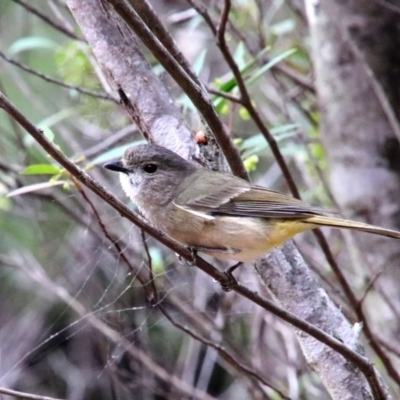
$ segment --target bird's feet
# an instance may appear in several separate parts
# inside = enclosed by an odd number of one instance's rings
[[[178,257],[178,262],[182,265],[188,266],[191,267],[196,266],[197,254],[198,250],[196,248],[192,247],[188,247],[189,252],[190,250],[191,256],[191,260],[188,260],[184,258],[180,255],[176,253],[177,259]]]
[[[243,264],[242,262],[238,262],[224,271],[224,275],[225,274],[227,279],[222,281],[220,281],[221,287],[224,291],[228,292],[232,290],[238,283],[236,279],[233,274],[234,271]]]

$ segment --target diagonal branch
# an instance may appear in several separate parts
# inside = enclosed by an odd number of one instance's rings
[[[101,185],[69,159],[57,148],[28,120],[20,113],[0,91],[0,106],[30,134],[52,158],[65,168],[75,178],[101,198],[123,216],[183,257],[188,260],[192,259],[191,252],[170,239],[152,227],[141,217],[133,212]],[[244,297],[263,308],[273,313],[285,321],[290,323],[297,328],[333,349],[353,364],[363,373],[370,385],[376,399],[385,399],[385,391],[380,382],[375,369],[366,357],[348,347],[341,341],[336,339],[315,326],[289,312],[244,286],[239,283],[232,289]],[[221,283],[227,283],[228,276],[197,256],[196,261],[199,268]],[[284,260],[280,260],[281,265]],[[349,342],[354,342],[354,338]]]

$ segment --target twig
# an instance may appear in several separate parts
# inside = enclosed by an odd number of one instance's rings
[[[96,208],[90,199],[86,194],[81,186],[79,181],[78,181],[73,177],[73,181],[77,190],[88,204],[92,211],[104,235],[112,244],[115,247],[117,254],[125,263],[132,272],[136,272],[137,269],[135,269],[124,254],[122,249],[117,240],[110,235],[105,225],[102,221],[100,216]],[[140,282],[146,291],[146,285],[142,278],[138,274],[136,277]]]
[[[389,352],[391,352],[400,358],[400,348],[397,346],[394,345],[396,344],[392,341],[388,341],[380,337],[378,337],[378,340],[382,346],[386,348]]]
[[[394,135],[400,144],[400,126],[398,118],[390,101],[383,88],[382,85],[376,77],[374,71],[370,67],[365,58],[365,57],[358,47],[355,44],[347,30],[343,30],[344,41],[348,44],[356,58],[357,58],[361,67],[365,73],[368,78],[374,92],[391,128]]]
[[[248,92],[244,81],[240,71],[235,61],[234,60],[225,40],[225,36],[221,31],[217,38],[217,43],[224,57],[231,69],[234,75],[240,91],[242,99],[242,104],[246,109],[259,129],[267,141],[276,160],[282,171],[284,177],[293,196],[297,198],[300,198],[299,192],[292,176],[284,159],[277,143],[274,137],[262,121],[258,113],[254,107]],[[230,4],[230,0],[225,0],[225,9],[227,9]]]
[[[224,0],[224,6],[216,34],[216,40],[217,44],[220,49],[222,54],[230,68],[236,80],[241,96],[241,103],[246,109],[260,131],[266,139],[277,162],[292,194],[295,198],[300,198],[299,192],[292,176],[284,159],[277,143],[275,139],[264,123],[254,107],[239,68],[234,59],[226,43],[225,36],[225,30],[230,8],[230,0]]]
[[[74,297],[62,286],[55,284],[41,268],[36,268],[36,271],[27,271],[31,278],[42,286],[47,292],[55,295],[71,308],[80,318],[75,324],[82,320],[88,321],[91,327],[100,333],[112,343],[122,348],[135,360],[139,362],[163,381],[166,382],[184,394],[186,398],[191,398],[213,400],[209,395],[198,389],[194,388],[171,373],[161,366],[141,349],[135,346],[127,339],[95,315],[101,311],[92,312],[88,312],[83,304]],[[26,268],[22,267],[21,268],[26,271]]]
[[[207,11],[206,6],[205,8],[202,4],[195,0],[187,0],[187,1],[203,18],[209,27],[214,36],[218,35],[217,34],[217,29],[216,25]]]
[[[295,71],[282,64],[277,64],[272,67],[273,71],[276,71],[290,79],[294,83],[303,88],[315,94],[315,89],[313,83],[309,80],[300,75]],[[196,0],[186,0],[203,18],[215,37],[217,31],[216,24],[211,17],[204,6]],[[231,21],[227,21],[229,22],[228,28],[245,46],[251,55],[255,58],[257,58],[257,53],[260,52],[253,47],[249,42],[249,41],[240,29],[236,28]],[[270,62],[270,58],[264,55],[259,62],[263,64]]]
[[[28,4],[21,0],[12,0],[16,3],[20,5],[33,14],[44,21],[55,29],[60,31],[70,38],[80,41],[84,40],[73,32],[70,31],[64,27],[56,23],[50,18]]]
[[[71,85],[42,73],[38,72],[23,64],[8,57],[0,50],[0,57],[11,64],[16,66],[21,69],[46,81],[68,89],[70,90],[74,90],[82,94],[105,100],[111,101],[115,103],[119,104],[118,100],[115,99],[106,94],[99,92],[93,91],[89,89],[82,88],[77,86]]]
[[[89,159],[93,158],[102,153],[116,144],[122,141],[129,136],[138,131],[135,125],[130,124],[119,131],[108,137],[97,144],[77,154],[76,157],[79,157],[79,155],[85,156],[85,158]]]
[[[229,0],[224,0],[224,6],[221,15],[216,34],[217,44],[220,46],[225,44],[225,33],[228,19],[231,6],[231,1]]]
[[[211,87],[209,86],[207,86],[207,91],[212,94],[218,96],[219,96],[238,104],[242,104],[242,102],[240,98],[234,95],[219,90]]]
[[[400,8],[398,5],[392,4],[387,0],[373,0],[378,4],[379,4],[388,9],[396,13],[400,14]]]
[[[279,389],[276,388],[253,370],[251,368],[244,365],[239,361],[222,346],[212,341],[198,335],[187,327],[174,320],[164,307],[159,304],[159,309],[168,320],[176,327],[189,335],[196,340],[205,345],[214,348],[217,352],[222,358],[236,369],[243,372],[253,378],[272,389],[284,399],[288,399],[288,397],[282,393]]]
[[[187,60],[177,46],[169,31],[164,26],[159,19],[150,3],[146,0],[137,1],[135,0],[127,0],[143,21],[170,54],[176,60],[200,88],[202,84],[190,66]]]
[[[8,395],[13,396],[20,399],[37,400],[63,400],[59,398],[57,398],[51,397],[46,395],[46,396],[37,395],[25,392],[22,392],[9,389],[2,387],[0,387],[0,393],[2,393]]]
[[[362,311],[362,306],[368,294],[374,286],[374,285],[376,281],[381,275],[383,271],[377,271],[373,277],[369,281],[362,295],[358,301],[357,308],[360,308]]]
[[[159,302],[159,297],[157,288],[155,284],[154,275],[152,265],[152,260],[150,252],[146,241],[145,233],[142,229],[141,234],[143,246],[144,246],[148,262],[148,264],[150,283],[152,290],[152,296],[148,298],[151,304],[156,304],[160,308],[161,306]]]

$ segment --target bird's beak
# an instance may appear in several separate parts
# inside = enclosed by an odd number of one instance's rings
[[[130,171],[124,167],[121,161],[114,161],[116,162],[111,162],[104,164],[104,168],[114,171],[125,173],[127,173]]]

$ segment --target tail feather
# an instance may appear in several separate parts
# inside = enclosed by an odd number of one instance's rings
[[[304,222],[316,225],[342,228],[362,231],[380,235],[398,239],[400,239],[400,232],[371,225],[359,222],[331,217],[321,216],[314,216],[302,221]]]

